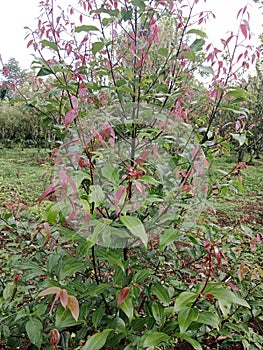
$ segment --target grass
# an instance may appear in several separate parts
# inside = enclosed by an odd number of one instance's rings
[[[4,205],[14,201],[20,201],[27,206],[31,206],[35,204],[43,191],[46,185],[42,178],[43,175],[49,166],[48,158],[48,154],[47,150],[29,149],[20,150],[20,146],[16,148],[8,149],[0,149],[0,201],[2,205]]]
[[[262,210],[263,206],[263,159],[258,159],[253,162],[253,165],[247,165],[246,169],[242,169],[240,172],[240,176],[233,175],[229,177],[230,182],[230,186],[224,196],[221,196],[216,200],[215,205],[220,224],[223,226],[235,226],[239,224],[247,224],[252,228],[258,230],[262,230],[263,220],[263,214]],[[215,178],[216,169],[223,169],[226,173],[232,170],[235,165],[234,159],[228,159],[227,161],[220,159],[213,165],[212,172],[212,178]],[[241,186],[237,183],[241,181]]]

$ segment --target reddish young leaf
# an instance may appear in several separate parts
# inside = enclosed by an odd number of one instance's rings
[[[29,48],[33,43],[33,39],[31,40],[27,43],[27,48]]]
[[[114,199],[114,203],[117,217],[118,215],[119,217],[120,211],[120,210],[118,206],[121,199],[126,192],[127,188],[126,186],[123,186],[119,188],[116,193]]]
[[[69,309],[74,319],[77,321],[79,316],[79,304],[77,299],[75,298],[77,297],[72,296],[68,296],[68,301],[67,306]]]
[[[75,111],[78,107],[78,101],[77,97],[73,96],[70,97],[72,106]]]
[[[246,264],[242,263],[239,268],[238,271],[238,276],[240,281],[242,281],[246,272],[245,265]]]
[[[5,76],[8,76],[9,72],[8,68],[5,66],[3,68],[3,72]]]
[[[78,114],[77,110],[73,109],[71,110],[69,110],[66,115],[64,122],[65,126],[67,127],[74,121]]]
[[[64,289],[63,288],[60,292],[59,296],[61,304],[64,308],[66,308],[68,303],[68,294],[66,290]]]
[[[46,197],[55,192],[55,188],[58,186],[58,182],[57,182],[50,184],[44,192],[43,192],[38,201],[39,203],[40,204]]]
[[[56,329],[54,329],[50,331],[51,338],[50,339],[50,345],[55,349],[56,349],[58,344],[59,344],[60,338],[60,334],[58,330]]]
[[[128,296],[130,291],[130,287],[124,287],[120,292],[118,298],[117,305],[119,308],[120,304],[121,304],[125,301]]]
[[[247,33],[248,35],[247,30],[247,25],[245,24],[241,24],[240,27],[242,33],[247,40]]]
[[[214,299],[214,295],[209,293],[204,293],[206,294],[202,294],[203,296],[211,300]]]
[[[59,294],[61,290],[61,288],[57,287],[51,287],[49,288],[48,288],[44,290],[37,295],[37,297],[40,297],[53,294]]]

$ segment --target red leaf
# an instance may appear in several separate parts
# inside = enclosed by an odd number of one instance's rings
[[[119,215],[118,205],[121,199],[126,191],[126,186],[123,186],[119,188],[116,193],[114,199],[114,204],[116,208],[116,214]]]
[[[27,48],[28,48],[32,45],[33,41],[33,39],[31,40],[27,43]]]
[[[5,66],[4,65],[3,70],[4,75],[8,76],[9,72],[8,68]]]
[[[44,192],[43,192],[38,201],[39,203],[40,204],[46,197],[55,192],[55,188],[58,186],[58,182],[57,182],[50,184]]]
[[[69,110],[66,115],[64,122],[65,126],[67,127],[73,122],[76,117],[77,117],[78,113],[76,109],[71,109],[73,110]]]
[[[71,103],[74,110],[76,110],[78,107],[78,101],[77,97],[73,96],[71,96],[70,100],[71,98]]]
[[[120,304],[121,304],[125,301],[128,296],[130,291],[130,287],[124,287],[120,292],[118,298],[117,305],[119,308]]]
[[[205,294],[203,294],[203,296],[209,299],[214,299],[214,295],[207,293]]]
[[[50,344],[52,347],[56,347],[59,343],[60,339],[60,334],[58,330],[56,329],[54,329],[50,331],[51,338],[50,339]]]
[[[241,24],[240,27],[241,31],[245,38],[247,38],[247,25],[245,24]]]
[[[60,292],[59,296],[61,304],[64,308],[66,308],[68,303],[68,294],[66,290],[64,289],[63,288]]]

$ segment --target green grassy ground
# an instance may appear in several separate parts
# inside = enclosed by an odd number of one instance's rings
[[[7,149],[0,149],[0,202],[2,205],[19,199],[26,205],[34,205],[45,188],[45,181],[41,179],[43,175],[49,166],[48,157],[48,153],[46,150],[28,149],[21,150],[18,146],[17,148]]]
[[[262,230],[263,222],[263,159],[253,160],[252,165],[247,165],[246,169],[241,169],[239,176],[234,174],[227,179],[233,184],[227,189],[225,196],[219,196],[215,202],[215,209],[216,209],[220,224],[224,226],[233,226],[241,224],[248,224],[252,229]],[[219,171],[218,169],[222,170],[226,173],[230,172],[234,167],[235,165],[234,159],[222,160],[224,159],[219,159],[212,167],[212,177],[213,181],[217,177],[216,175]],[[221,185],[224,184],[224,180],[221,180]],[[242,185],[238,185],[239,180]],[[224,175],[222,172],[222,178]]]

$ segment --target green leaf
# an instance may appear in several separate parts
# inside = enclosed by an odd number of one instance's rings
[[[236,295],[222,284],[216,283],[211,283],[209,284],[208,284],[203,293],[204,294],[211,294],[217,299],[222,301],[227,304],[232,304],[234,303],[246,307],[250,308],[250,305],[243,299]]]
[[[26,331],[29,338],[32,343],[39,349],[41,348],[42,338],[42,334],[43,328],[42,324],[37,318],[31,317],[27,322],[25,328],[26,326]]]
[[[143,347],[147,347],[146,348],[159,345],[162,342],[167,342],[170,338],[168,335],[162,332],[159,332],[152,331],[148,332],[145,338],[143,343]]]
[[[158,51],[158,53],[162,56],[167,57],[168,56],[168,52],[169,52],[167,48],[160,48]]]
[[[95,334],[89,338],[85,345],[80,349],[82,350],[100,350],[105,344],[108,336],[112,329],[105,329],[105,330],[99,333]]]
[[[181,233],[177,230],[173,229],[166,229],[160,237],[159,246],[159,248],[160,250],[168,246],[174,242],[175,241],[176,241],[180,234]]]
[[[86,267],[85,263],[81,261],[79,261],[75,258],[70,256],[64,256],[61,260],[59,264],[59,279],[62,280],[66,277],[69,276],[74,275],[76,272],[85,271]]]
[[[95,31],[99,31],[99,30],[96,26],[90,25],[82,25],[80,26],[79,26],[75,28],[75,32],[79,33],[80,32],[85,31],[83,32]]]
[[[133,279],[135,283],[140,283],[150,276],[151,275],[153,274],[153,270],[152,269],[148,269],[146,268],[142,270],[138,272],[137,272]]]
[[[145,229],[142,223],[139,218],[132,216],[122,216],[121,215],[120,220],[126,227],[134,236],[139,238],[143,243],[146,247],[148,241],[148,237],[145,231]]]
[[[113,183],[117,183],[119,180],[118,172],[116,168],[115,168],[113,164],[109,163],[107,163],[102,169],[102,176],[108,180],[109,181]]]
[[[162,302],[167,305],[169,305],[170,301],[170,297],[168,292],[166,288],[163,286],[159,284],[155,284],[151,289],[152,293],[157,296],[158,299]]]
[[[195,293],[186,291],[184,292],[183,292],[176,298],[174,307],[174,311],[177,312],[178,312],[186,306],[193,303],[196,299],[197,295]]]
[[[206,66],[200,65],[199,68],[200,72],[204,74],[213,75],[214,75],[214,71],[212,67],[208,66]]]
[[[161,304],[154,302],[153,304],[152,302],[151,311],[152,309],[152,314],[157,323],[157,324],[161,324],[163,322],[164,318],[164,308]]]
[[[127,297],[119,306],[119,308],[125,313],[131,323],[132,319],[133,321],[134,315],[134,309],[131,297]]]
[[[52,71],[47,68],[43,67],[41,67],[37,74],[37,77],[44,76],[46,76],[52,74]]]
[[[107,261],[112,265],[116,265],[120,267],[123,272],[125,272],[125,268],[123,264],[122,259],[118,251],[110,250],[111,249],[106,250],[98,249],[96,253],[98,257],[102,258]]]
[[[91,203],[94,202],[95,206],[95,207],[99,207],[99,206],[103,205],[105,199],[105,195],[102,189],[99,185],[91,185],[90,188],[90,192],[89,199]]]
[[[198,316],[198,311],[196,308],[186,307],[184,308],[182,308],[178,313],[178,322],[180,330],[180,333],[184,334],[192,322],[197,320]]]
[[[244,145],[244,144],[246,140],[246,134],[243,133],[243,134],[230,133],[230,134],[233,138],[234,139],[239,142],[240,147],[241,146]]]
[[[73,317],[69,309],[68,308],[64,309],[60,304],[56,312],[55,325],[55,327],[59,330],[61,330],[65,328],[75,326],[80,324],[83,323],[83,320],[80,320],[76,321]]]
[[[196,35],[201,37],[203,38],[207,37],[207,35],[204,31],[197,29],[192,29],[188,31],[187,30],[187,34],[196,34]]]
[[[218,329],[220,321],[218,315],[215,313],[214,313],[207,311],[202,311],[204,312],[200,312],[198,316],[197,322],[203,324],[210,326],[210,327]]]
[[[247,101],[249,99],[249,95],[247,91],[241,88],[235,87],[234,88],[230,88],[232,89],[226,93],[226,96],[229,97],[233,97],[241,99],[244,101]]]
[[[3,291],[3,298],[6,300],[11,300],[14,292],[14,284],[10,282],[8,282]]]
[[[48,48],[55,50],[53,51],[58,51],[58,45],[57,47],[56,43],[49,41],[45,39],[41,41],[41,44],[46,47],[50,47]]]
[[[104,47],[104,43],[102,42],[96,42],[92,44],[92,51],[93,55],[97,55],[95,54],[97,53]]]
[[[99,308],[98,308],[93,312],[92,317],[92,323],[95,329],[97,329],[97,328],[100,323],[105,312],[105,309],[101,307]]]
[[[185,340],[190,344],[191,344],[194,349],[197,350],[203,350],[202,347],[199,342],[189,336],[185,334],[179,334],[179,336],[180,338]]]
[[[143,0],[133,0],[131,1],[134,6],[138,7],[142,10],[145,10],[145,4]]]
[[[190,45],[190,49],[195,52],[201,51],[203,47],[204,43],[205,45],[205,40],[203,39],[197,39]]]

